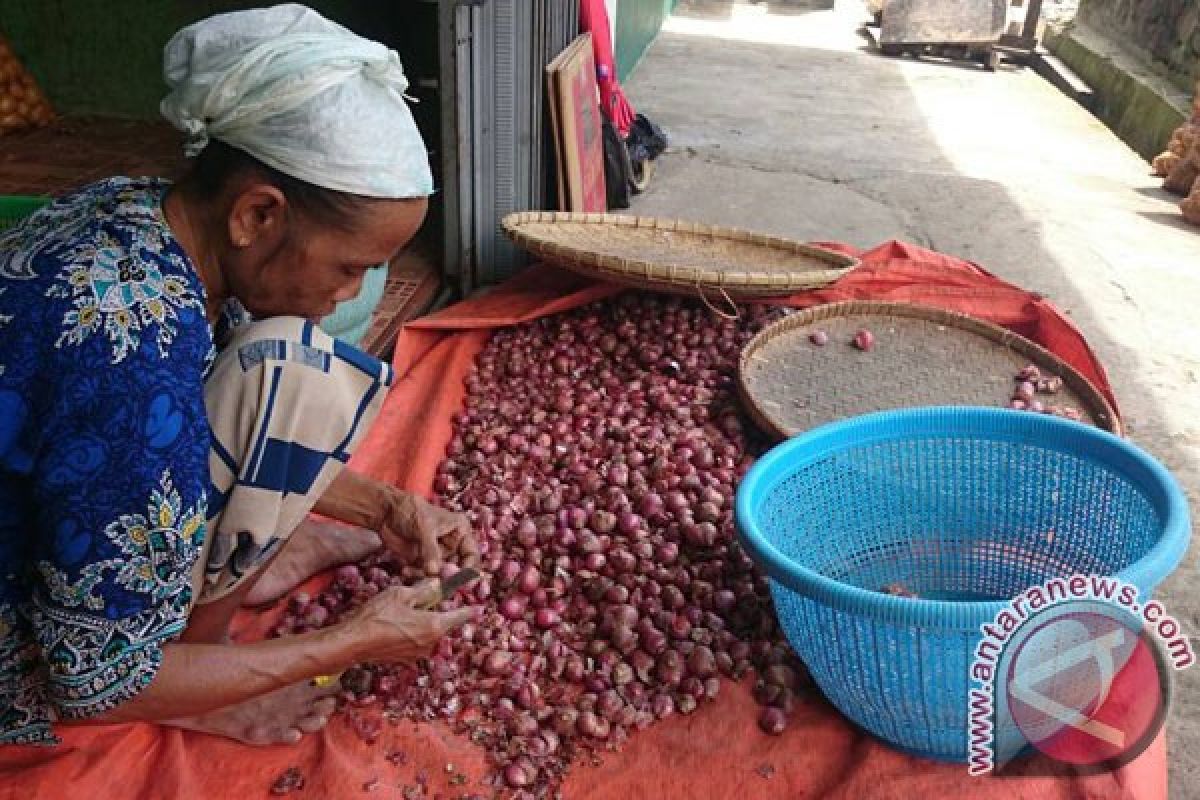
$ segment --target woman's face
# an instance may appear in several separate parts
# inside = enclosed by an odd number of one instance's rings
[[[235,247],[222,266],[230,291],[254,317],[297,316],[316,321],[332,313],[337,303],[357,297],[367,269],[388,262],[413,238],[425,218],[428,203],[425,198],[402,200],[381,200],[364,203],[362,213],[356,215],[353,231],[305,220],[304,216],[295,212],[284,213],[264,225],[260,217],[253,226],[230,230]]]

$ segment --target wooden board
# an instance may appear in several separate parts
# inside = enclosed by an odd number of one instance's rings
[[[561,67],[563,60],[572,49],[570,46],[563,51],[546,67],[547,99],[549,106],[551,121],[551,137],[553,141],[555,156],[555,171],[557,191],[556,201],[558,210],[566,210],[567,198],[565,176],[566,172],[561,133],[562,128],[561,113],[559,107],[557,74]]]
[[[9,133],[0,138],[0,195],[60,195],[94,181],[116,175],[156,176],[176,180],[184,175],[189,165],[183,154],[182,135],[165,121],[144,121],[88,116],[62,117],[45,128]]]
[[[556,119],[556,147],[560,148],[561,176],[559,209],[564,211],[603,212],[607,210],[602,134],[591,35],[587,32],[576,39],[547,69],[551,84],[552,118]]]

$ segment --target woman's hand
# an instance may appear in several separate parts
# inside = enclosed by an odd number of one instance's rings
[[[414,563],[419,559],[428,575],[437,575],[446,560],[464,567],[479,567],[480,559],[479,546],[466,516],[439,507],[414,494],[395,489],[385,495],[381,524],[378,529],[385,545],[407,563]]]
[[[478,543],[465,516],[437,507],[420,497],[346,468],[341,472],[314,506],[314,511],[340,521],[377,531],[388,549],[395,553],[406,563],[420,563],[429,575],[437,575],[446,559],[464,566],[478,567],[480,558]]]
[[[479,611],[474,607],[466,607],[446,612],[434,612],[422,610],[418,607],[438,599],[439,584],[438,580],[427,580],[413,587],[393,586],[383,590],[369,599],[339,625],[350,638],[359,661],[377,661],[411,663],[417,659],[429,656],[439,640],[448,633],[470,620]]]

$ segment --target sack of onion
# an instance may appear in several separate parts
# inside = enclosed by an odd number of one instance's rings
[[[1185,220],[1194,225],[1200,225],[1200,83],[1198,83],[1191,116],[1187,121],[1173,132],[1166,150],[1154,159],[1152,165],[1155,175],[1164,178],[1164,190],[1186,197],[1180,205]]]
[[[1181,210],[1186,221],[1194,225],[1200,226],[1200,187],[1196,187],[1192,192],[1181,204]]]
[[[53,121],[55,116],[51,106],[32,76],[20,62],[7,41],[0,35],[0,135],[14,131],[44,126]]]

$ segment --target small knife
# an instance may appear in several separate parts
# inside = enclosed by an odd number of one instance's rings
[[[479,571],[469,566],[460,570],[449,577],[440,581],[440,592],[428,602],[416,607],[424,610],[430,610],[451,597],[459,590],[480,577]]]

